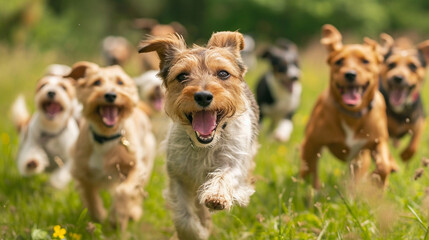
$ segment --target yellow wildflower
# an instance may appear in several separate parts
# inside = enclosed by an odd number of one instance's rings
[[[1,140],[3,145],[8,145],[10,142],[10,137],[7,133],[3,132],[1,135]]]
[[[54,231],[53,236],[54,238],[58,238],[62,239],[64,238],[66,233],[66,229],[65,228],[61,228],[61,226],[60,225],[56,225],[55,227],[54,225]]]
[[[80,240],[82,236],[81,234],[74,233],[70,233],[70,236],[72,240]]]

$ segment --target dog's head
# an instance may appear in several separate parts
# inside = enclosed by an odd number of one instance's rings
[[[429,60],[429,40],[419,44],[417,48],[403,48],[396,46],[393,38],[386,33],[380,35],[381,39],[382,52],[384,56],[384,61],[381,68],[381,77],[383,89],[387,92],[389,104],[396,110],[401,111],[406,105],[411,104],[416,101],[419,96],[426,72],[426,67]]]
[[[353,44],[343,45],[342,40],[342,36],[338,30],[332,25],[324,25],[322,29],[322,36],[321,43],[326,46],[329,54],[327,61],[330,66],[330,91],[334,98],[339,103],[345,108],[352,111],[356,111],[367,107],[373,99],[374,94],[378,87],[378,83],[379,65],[382,60],[381,54],[379,52],[379,47],[377,43],[369,38],[365,38],[363,44]]]
[[[180,35],[170,35],[166,37],[153,38],[142,42],[140,52],[147,52],[156,51],[161,59],[159,76],[161,76],[166,87],[166,97],[165,112],[175,121],[180,123],[185,127],[190,138],[200,146],[204,147],[214,143],[219,139],[222,132],[222,127],[232,118],[246,109],[244,87],[245,87],[244,76],[246,69],[240,57],[240,51],[244,46],[243,36],[237,32],[219,32],[213,34],[206,47],[194,46],[188,49],[184,40]]]
[[[273,73],[275,77],[276,81],[278,81],[281,86],[283,86],[291,92],[293,91],[293,83],[298,80],[299,80],[301,73],[299,66],[298,55],[298,50],[296,45],[292,42],[286,39],[279,39],[275,46],[270,47],[262,54],[262,58],[268,59],[271,65]]]
[[[86,62],[78,62],[73,67],[69,77],[76,80],[77,99],[83,104],[83,115],[89,122],[94,131],[107,135],[111,135],[117,133],[123,122],[133,111],[138,101],[138,96],[136,87],[134,81],[123,71],[121,67],[117,65],[103,68],[94,63]]]
[[[110,66],[113,65],[122,65],[130,58],[131,54],[131,48],[129,43],[128,40],[123,37],[117,36],[109,36],[105,38],[104,37],[102,44],[102,54],[106,65]]]
[[[164,108],[165,94],[165,88],[162,84],[162,79],[157,76],[158,71],[154,70],[151,70],[146,72],[140,76],[135,78],[134,79],[138,88],[139,96],[141,100],[147,103],[151,107],[153,111],[158,112],[162,112]]]
[[[35,100],[37,109],[46,120],[47,123],[57,124],[62,125],[73,113],[75,105],[75,90],[72,83],[68,78],[64,78],[62,74],[67,74],[66,69],[54,71],[52,65],[48,70],[47,74],[38,81],[36,88]]]

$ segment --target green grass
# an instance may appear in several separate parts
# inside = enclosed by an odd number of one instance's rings
[[[294,118],[295,129],[290,142],[283,144],[275,143],[263,129],[259,138],[261,146],[256,159],[256,193],[252,196],[249,206],[245,208],[236,207],[230,212],[220,212],[213,215],[214,227],[211,239],[428,239],[429,213],[429,198],[426,194],[429,175],[426,171],[420,179],[413,180],[414,171],[420,167],[420,158],[429,155],[428,145],[429,135],[425,133],[419,150],[412,162],[406,165],[398,160],[401,170],[391,176],[389,185],[384,194],[368,191],[350,192],[346,186],[349,174],[347,165],[337,160],[325,150],[321,159],[319,171],[323,185],[320,191],[314,191],[309,184],[298,178],[299,162],[299,149],[305,125],[317,95],[328,85],[328,70],[325,63],[325,57],[321,46],[308,48],[303,54],[302,66],[304,73],[302,80],[304,87],[301,107]],[[67,230],[66,239],[73,239],[68,233],[78,233],[85,239],[169,239],[174,231],[170,213],[166,208],[162,193],[166,183],[163,157],[158,158],[149,184],[146,189],[148,196],[144,202],[144,215],[140,221],[131,223],[124,234],[110,227],[108,223],[94,224],[84,210],[73,182],[65,190],[59,191],[52,188],[47,183],[48,176],[44,174],[38,176],[25,178],[19,175],[14,161],[18,145],[18,137],[6,114],[14,98],[21,92],[26,95],[28,104],[32,104],[35,84],[47,65],[55,62],[70,64],[81,59],[73,59],[54,52],[40,53],[34,50],[20,51],[0,48],[0,107],[5,115],[0,120],[0,239],[30,239],[46,232],[51,239],[54,225],[60,225]],[[250,85],[254,86],[256,80],[267,66],[263,65],[248,73],[247,78]],[[130,65],[125,68],[132,74],[138,73],[136,66]],[[103,192],[104,205],[109,205],[110,199],[107,193]],[[398,159],[398,150],[392,148],[393,155]],[[424,92],[429,91],[428,86],[424,86]],[[425,96],[426,107],[429,102]],[[407,143],[403,142],[401,148]]]

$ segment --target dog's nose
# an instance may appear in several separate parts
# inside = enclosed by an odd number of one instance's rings
[[[34,160],[32,160],[28,162],[27,165],[27,169],[32,170],[37,168],[38,164],[38,162]]]
[[[48,91],[47,96],[52,99],[55,97],[56,93],[53,91]]]
[[[209,106],[213,99],[213,96],[211,92],[207,91],[199,91],[201,92],[196,92],[194,95],[194,99],[200,106],[205,107]]]
[[[403,76],[397,75],[396,74],[393,78],[394,82],[398,84],[402,83],[403,79],[404,80]]]
[[[352,70],[349,71],[348,70],[345,74],[345,77],[347,81],[351,82],[355,81],[357,75],[356,71]]]
[[[293,76],[289,78],[291,79],[290,80],[293,82],[293,81],[297,81],[298,79],[298,77],[297,76]]]
[[[108,94],[107,92],[104,96],[105,100],[110,103],[113,103],[115,100],[117,96],[116,93],[110,92]]]

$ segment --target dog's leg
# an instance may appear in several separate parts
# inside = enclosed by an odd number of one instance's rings
[[[282,119],[279,123],[277,127],[274,132],[274,137],[277,141],[284,142],[288,141],[290,138],[291,134],[293,130],[293,124],[291,120],[289,119]]]
[[[371,155],[369,150],[362,150],[358,156],[354,159],[351,161],[350,168],[351,174],[350,174],[353,179],[354,182],[357,183],[365,176],[370,166],[371,162]]]
[[[390,157],[389,147],[388,149],[387,139],[386,141],[382,141],[377,145],[376,150],[377,151],[373,152],[373,157],[375,161],[376,167],[372,174],[372,180],[374,180],[376,184],[380,185],[381,186],[386,186],[387,184],[387,180],[388,176],[392,170],[393,164],[391,161],[395,161]]]
[[[58,189],[63,189],[70,181],[72,177],[71,174],[70,169],[71,171],[71,161],[73,161],[69,158],[67,162],[64,164],[65,165],[60,167],[54,172],[53,172],[50,178],[50,181],[51,185]]]
[[[190,189],[186,189],[181,182],[175,179],[170,179],[170,186],[167,193],[167,199],[169,206],[173,212],[173,219],[177,233],[177,237],[182,240],[201,240],[208,239],[210,232],[211,221],[207,209],[203,209],[205,207],[196,202],[195,196]]]
[[[254,193],[253,187],[249,184],[247,176],[247,171],[243,171],[239,166],[226,166],[208,174],[206,182],[201,186],[198,192],[198,198],[200,203],[213,210],[230,210],[234,202],[241,206],[245,206],[248,204],[250,196]]]
[[[88,209],[89,214],[90,214],[93,219],[100,222],[104,220],[106,218],[107,214],[105,209],[104,208],[102,200],[100,196],[99,195],[98,188],[87,182],[83,181],[77,180],[81,191],[81,194],[82,200],[84,204]]]
[[[307,141],[312,136],[307,136],[307,137],[304,141],[301,150],[301,158],[300,177],[305,178],[312,175],[313,177],[313,186],[316,190],[320,188],[320,184],[318,176],[318,159],[320,158],[321,150],[321,145],[311,142]]]
[[[401,158],[404,162],[409,161],[416,151],[420,142],[422,134],[424,130],[425,126],[425,121],[422,117],[416,124],[416,125],[412,130],[412,136],[409,144],[405,150],[401,153]]]

